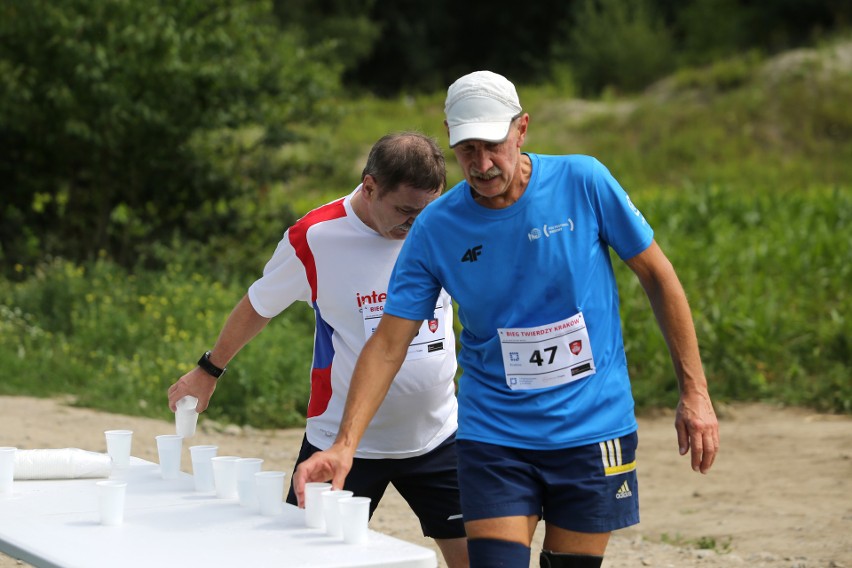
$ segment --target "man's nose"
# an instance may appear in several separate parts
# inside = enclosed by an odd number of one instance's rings
[[[482,148],[476,150],[473,157],[473,167],[480,173],[484,173],[488,171],[493,164],[490,157],[490,153],[486,149]]]

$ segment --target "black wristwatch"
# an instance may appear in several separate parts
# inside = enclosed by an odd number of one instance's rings
[[[221,368],[212,363],[209,358],[211,353],[210,351],[206,351],[197,362],[198,366],[213,377],[217,379],[221,377],[225,372],[228,368]]]

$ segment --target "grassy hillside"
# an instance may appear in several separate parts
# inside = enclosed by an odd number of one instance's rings
[[[852,180],[852,87],[852,40],[836,41],[819,48],[795,51],[767,60],[750,53],[706,68],[685,70],[649,88],[644,94],[633,98],[573,99],[571,86],[519,86],[520,99],[531,120],[526,150],[544,153],[580,153],[594,155],[603,161],[630,192],[689,189],[700,185],[715,184],[757,191],[799,191],[816,187],[849,186]],[[304,207],[323,201],[349,186],[357,178],[370,145],[388,131],[414,129],[434,136],[446,147],[443,113],[444,92],[389,101],[370,98],[340,102],[341,124],[331,132],[318,132],[316,141],[301,148],[305,154],[332,153],[348,167],[339,167],[320,186],[315,179],[301,179],[281,189]],[[456,182],[461,175],[448,148],[449,179]]]

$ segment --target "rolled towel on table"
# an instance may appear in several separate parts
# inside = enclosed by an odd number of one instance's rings
[[[112,461],[109,455],[75,448],[64,448],[62,449],[42,449],[24,450],[18,449],[15,456],[14,479],[21,480],[96,478],[109,477],[112,467]]]

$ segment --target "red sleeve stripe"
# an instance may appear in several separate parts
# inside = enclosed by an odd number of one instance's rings
[[[307,241],[307,231],[316,224],[346,216],[346,211],[343,203],[344,197],[311,211],[289,228],[289,240],[305,269],[307,278],[312,291],[312,303],[316,303],[317,295],[317,279],[316,266],[313,253],[310,248]]]

